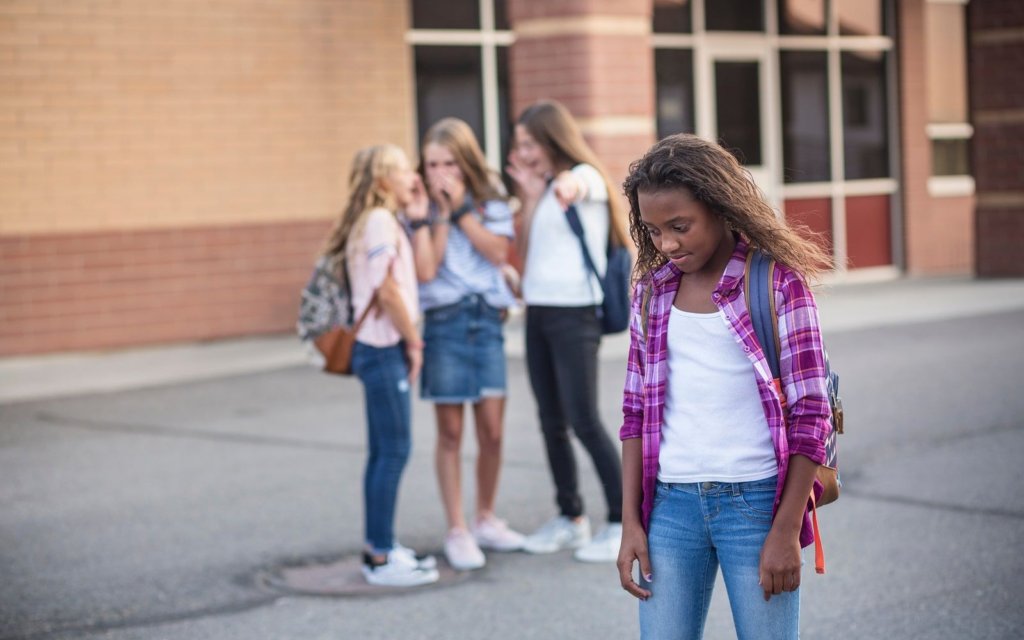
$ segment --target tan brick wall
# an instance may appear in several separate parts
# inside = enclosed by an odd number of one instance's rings
[[[112,2],[108,0],[5,0],[0,3],[0,233],[5,235],[322,219],[338,208],[348,160],[355,147],[381,139],[411,147],[412,103],[404,0],[193,0]]]
[[[1,0],[0,5],[0,355],[197,339],[289,330],[294,323],[297,295],[326,228],[343,204],[349,160],[357,147],[386,140],[413,149],[413,98],[405,0],[131,0]]]

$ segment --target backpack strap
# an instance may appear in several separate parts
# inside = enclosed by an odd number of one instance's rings
[[[744,284],[748,310],[758,342],[762,349],[770,368],[773,380],[784,411],[786,406],[785,396],[782,390],[780,359],[781,348],[778,330],[778,318],[773,285],[776,262],[755,249],[748,253],[745,274]],[[810,496],[812,527],[815,539],[815,565],[816,573],[825,574],[825,565],[824,552],[817,517],[813,487]]]

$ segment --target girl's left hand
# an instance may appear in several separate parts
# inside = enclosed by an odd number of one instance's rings
[[[801,567],[802,561],[798,530],[795,535],[788,535],[782,531],[773,527],[770,531],[761,550],[760,557],[759,575],[765,601],[769,601],[772,595],[778,595],[783,592],[792,592],[799,588],[801,581]]]
[[[404,212],[407,219],[411,221],[423,220],[427,218],[429,206],[429,199],[421,178],[419,174],[415,174],[412,190],[412,200],[406,208]]]
[[[570,204],[580,199],[582,189],[579,181],[570,171],[563,171],[554,179],[553,190],[554,194],[560,205],[563,209],[567,209]]]

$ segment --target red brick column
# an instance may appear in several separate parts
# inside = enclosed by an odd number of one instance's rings
[[[977,188],[977,271],[979,276],[1024,276],[1024,78],[1020,75],[1024,67],[1024,4],[1017,0],[973,0],[968,6],[970,61],[969,75],[972,116],[975,132],[972,144],[972,162]]]
[[[588,141],[604,163],[612,181],[618,184],[625,176],[629,163],[641,155],[655,140],[655,121],[653,53],[650,35],[652,0],[566,0],[559,2],[536,0],[509,0],[509,18],[517,37],[511,52],[511,88],[514,116],[538,99],[555,99],[564,103],[578,120]]]
[[[932,171],[930,141],[927,135],[928,114],[925,27],[925,0],[903,0],[897,4],[899,31],[897,39],[899,62],[899,90],[901,161],[902,182],[901,187],[905,236],[905,260],[907,271],[916,272],[919,264],[926,260],[929,252],[928,237],[929,210],[931,203],[927,183]]]

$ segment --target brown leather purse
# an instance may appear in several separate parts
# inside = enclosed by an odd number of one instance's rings
[[[350,327],[338,327],[325,333],[314,341],[316,347],[324,357],[323,372],[340,375],[351,375],[352,351],[359,331],[368,314],[378,306],[378,290],[374,293],[368,306],[354,325]]]

